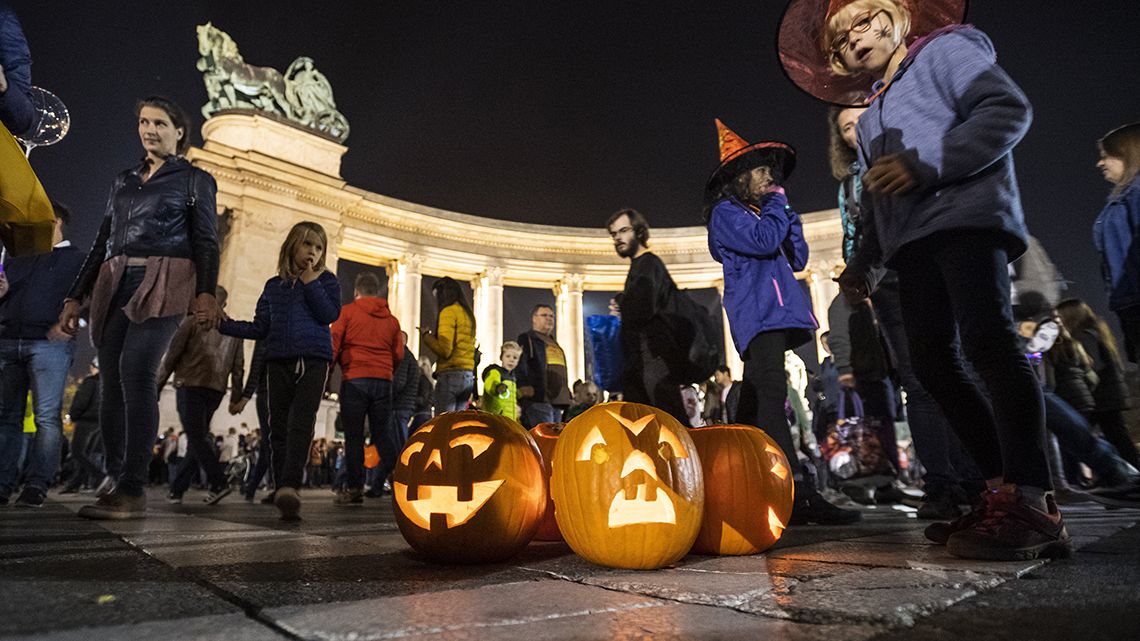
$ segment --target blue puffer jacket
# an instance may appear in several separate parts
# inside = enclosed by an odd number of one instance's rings
[[[1123,192],[1111,198],[1097,218],[1093,226],[1094,242],[1102,258],[1102,270],[1111,310],[1116,311],[1140,305],[1140,243],[1135,242],[1140,228],[1140,177],[1136,177]]]
[[[325,271],[315,280],[306,285],[296,281],[286,281],[276,276],[267,281],[263,293],[257,302],[254,321],[224,320],[218,330],[225,335],[261,341],[265,340],[266,360],[310,358],[332,361],[331,333],[328,326],[339,317],[341,306],[341,293],[338,280],[331,272]]]
[[[805,343],[818,326],[806,293],[794,277],[794,272],[805,268],[808,258],[808,250],[799,216],[789,205],[784,194],[774,193],[765,198],[759,214],[735,199],[723,199],[714,207],[708,226],[708,244],[713,258],[723,265],[724,283],[724,305],[737,351],[743,355],[752,339],[761,332],[783,329],[797,329],[806,331],[789,332],[789,348]]]

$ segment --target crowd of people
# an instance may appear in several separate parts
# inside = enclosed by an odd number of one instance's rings
[[[116,177],[97,238],[86,254],[65,241],[70,212],[57,204],[55,246],[52,252],[5,261],[0,286],[0,503],[40,506],[60,473],[63,392],[83,317],[99,358],[71,405],[73,470],[64,491],[93,488],[97,498],[78,513],[90,519],[143,518],[157,449],[173,503],[198,479],[212,505],[235,487],[226,467],[241,456],[250,467],[240,478],[247,499],[266,481],[282,520],[301,519],[301,487],[331,484],[336,505],[351,506],[382,494],[405,438],[432,415],[474,407],[518,419],[526,428],[568,420],[598,401],[618,399],[657,406],[690,427],[719,422],[747,424],[768,432],[792,463],[796,497],[790,524],[844,525],[861,520],[861,512],[834,504],[844,494],[858,502],[906,502],[898,480],[921,478],[918,516],[934,520],[925,535],[960,557],[1002,559],[1068,555],[1072,548],[1058,504],[1089,498],[1114,506],[1140,506],[1140,458],[1122,416],[1128,404],[1124,362],[1140,359],[1140,123],[1120,127],[1101,138],[1099,167],[1113,189],[1092,233],[1103,262],[1110,307],[1124,328],[1124,350],[1089,305],[1032,288],[1015,261],[1033,247],[1021,211],[1011,152],[1030,127],[1029,100],[995,61],[993,45],[983,32],[890,0],[832,1],[816,26],[823,37],[801,55],[840,75],[875,78],[856,99],[817,85],[818,97],[851,107],[831,110],[831,165],[838,181],[845,268],[838,280],[842,293],[826,310],[815,310],[795,276],[809,261],[802,221],[784,187],[797,165],[793,146],[776,140],[749,143],[718,120],[719,163],[706,184],[704,217],[710,253],[724,270],[723,305],[744,371],[737,381],[727,367],[709,368],[712,340],[701,314],[651,249],[649,219],[635,209],[619,209],[604,224],[619,256],[630,261],[624,289],[614,300],[621,333],[610,362],[621,362],[617,386],[570,380],[567,356],[555,338],[555,309],[543,304],[531,309],[531,329],[504,343],[497,364],[482,365],[471,304],[460,284],[447,276],[435,281],[436,323],[420,331],[425,354],[410,353],[406,332],[388,307],[382,279],[367,271],[354,279],[352,303],[341,305],[342,285],[325,264],[330,240],[319,223],[300,222],[287,232],[250,321],[229,317],[219,275],[215,180],[187,161],[189,122],[180,106],[157,95],[139,101],[135,115],[145,160]],[[813,341],[821,312],[828,316],[827,356],[807,386],[789,375],[787,352]],[[313,440],[317,414],[334,368],[340,369],[340,445]],[[226,395],[231,415],[255,398],[259,429],[214,437],[209,425]],[[159,438],[158,392],[172,376],[181,430]],[[20,73],[2,60],[10,85],[0,85],[0,106],[15,105]],[[30,389],[35,428],[33,439],[21,431]],[[22,126],[14,107],[0,112],[10,130]],[[246,373],[243,340],[256,341]]]

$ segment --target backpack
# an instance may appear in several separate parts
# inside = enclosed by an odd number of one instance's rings
[[[671,309],[663,314],[665,320],[671,331],[672,337],[680,352],[677,364],[678,370],[672,371],[673,376],[680,384],[692,384],[709,379],[725,359],[722,337],[723,331],[720,313],[715,314],[692,299],[688,293],[677,289],[672,297]]]

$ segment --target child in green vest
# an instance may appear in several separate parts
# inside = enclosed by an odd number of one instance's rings
[[[517,419],[517,383],[513,372],[519,361],[523,349],[517,342],[507,341],[502,345],[500,357],[501,365],[492,364],[483,371],[483,393],[481,397],[481,408],[488,413],[505,416],[512,419]]]

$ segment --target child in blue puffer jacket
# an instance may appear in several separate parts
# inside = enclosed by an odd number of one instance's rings
[[[284,521],[299,521],[300,501],[298,489],[301,485],[313,435],[315,420],[325,386],[332,357],[330,324],[340,316],[341,294],[338,280],[325,266],[327,235],[319,224],[307,221],[295,224],[279,251],[278,275],[268,280],[257,304],[253,321],[223,320],[218,328],[223,334],[265,342],[272,459],[276,489],[274,501]]]

